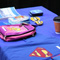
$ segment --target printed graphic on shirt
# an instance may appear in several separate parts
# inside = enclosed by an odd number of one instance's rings
[[[15,27],[9,28],[11,27],[7,28],[10,30],[20,31],[20,28]]]
[[[43,58],[47,57],[51,57],[53,55],[51,53],[44,48],[41,48],[39,47],[35,49],[29,56],[33,56],[40,57],[45,57]]]

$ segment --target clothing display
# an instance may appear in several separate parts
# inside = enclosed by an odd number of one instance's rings
[[[41,16],[37,16],[39,17],[42,22],[43,20],[43,25],[36,25],[36,23],[30,19],[29,19],[29,20],[30,23],[28,23],[32,25],[35,26],[36,31],[36,35],[31,37],[28,37],[24,39],[19,39],[21,40],[7,42],[1,39],[0,40],[0,60],[34,60],[32,59],[37,60],[53,60],[54,59],[59,60],[60,58],[59,54],[60,56],[60,35],[55,33],[55,29],[53,19],[54,17],[58,16],[58,15],[54,13],[42,6],[36,6],[38,7],[33,7],[21,9],[16,9],[18,13],[25,16],[25,15],[28,16],[30,17],[28,18],[31,18],[31,16],[29,16],[29,11],[34,10],[35,10],[39,9],[43,11],[43,15]],[[7,20],[2,20],[2,22],[7,22]],[[1,26],[3,26],[2,23]]]

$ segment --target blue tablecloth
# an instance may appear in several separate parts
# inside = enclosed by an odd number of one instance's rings
[[[44,53],[45,52],[44,54],[46,55],[47,54],[49,55],[51,52],[52,56],[54,56],[60,54],[60,49],[55,46],[60,46],[60,35],[55,34],[55,30],[54,25],[53,18],[57,16],[58,15],[50,11],[42,6],[36,6],[38,7],[25,8],[21,9],[17,9],[17,13],[18,12],[22,15],[26,15],[30,17],[29,14],[29,12],[30,10],[39,9],[43,11],[43,16],[39,16],[44,23],[42,26],[37,26],[36,29],[36,33],[35,37],[31,37],[26,39],[20,40],[18,41],[6,42],[1,39],[0,40],[0,60],[34,60],[32,59],[37,60],[47,60],[52,58],[50,57],[43,57],[41,52],[41,50],[39,54],[38,49],[36,52],[35,50],[39,48],[43,49]],[[37,25],[35,23],[30,20],[30,24],[35,25]],[[5,22],[8,20],[3,20]],[[46,52],[46,51],[47,50],[49,53]],[[47,49],[45,50],[44,49]]]

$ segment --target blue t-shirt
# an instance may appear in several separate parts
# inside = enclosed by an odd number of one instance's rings
[[[57,40],[60,40],[54,37],[48,37],[41,34],[36,34],[35,37],[32,37],[24,40],[26,42],[19,45],[19,44],[15,45],[10,42],[7,42],[12,44],[12,46],[11,45],[7,45],[7,43],[5,44],[5,46],[3,46],[1,47],[1,53],[3,57],[1,57],[1,60],[5,60],[6,59],[6,60],[33,60],[34,59],[34,60],[51,60],[51,57],[56,56],[57,55],[60,54],[60,49],[55,46],[59,46],[60,41],[58,42]],[[19,42],[19,41],[18,41]],[[6,45],[7,45],[7,46]],[[6,47],[5,47],[6,46]],[[3,53],[2,52],[3,52]]]

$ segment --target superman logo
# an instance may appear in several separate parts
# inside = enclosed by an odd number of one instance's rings
[[[33,56],[40,57],[45,57],[43,58],[47,57],[51,57],[53,55],[51,53],[44,48],[41,48],[39,47],[35,49],[29,56]]]

